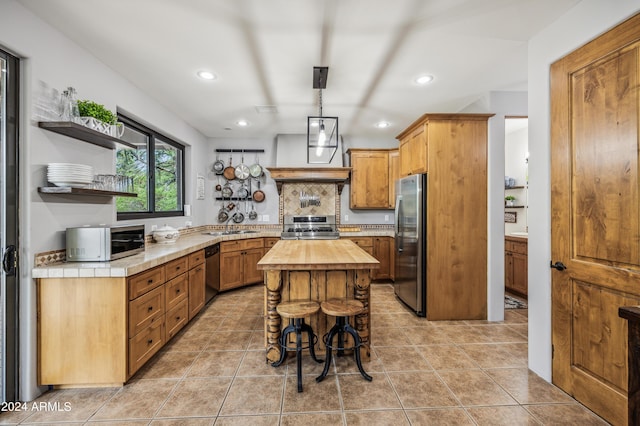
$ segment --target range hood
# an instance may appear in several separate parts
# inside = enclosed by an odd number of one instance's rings
[[[337,186],[338,194],[341,194],[344,185],[349,178],[351,169],[350,167],[327,167],[323,168],[309,167],[267,167],[272,179],[276,182],[277,190],[280,195],[283,183],[299,183],[303,182],[320,183],[335,183]]]

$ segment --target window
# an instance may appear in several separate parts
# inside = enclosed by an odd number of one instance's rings
[[[119,120],[125,124],[125,130],[122,139],[134,145],[136,148],[119,146],[116,153],[116,174],[133,178],[133,192],[138,194],[138,198],[128,197],[116,197],[118,220],[183,215],[184,173],[184,146],[154,130],[140,124],[129,118],[119,115]]]

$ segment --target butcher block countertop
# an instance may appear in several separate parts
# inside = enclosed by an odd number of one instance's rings
[[[258,269],[265,270],[316,270],[339,269],[379,269],[379,261],[351,241],[346,239],[339,240],[282,240],[277,242],[257,264]]]

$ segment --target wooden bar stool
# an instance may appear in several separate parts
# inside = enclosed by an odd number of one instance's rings
[[[296,337],[296,347],[295,345],[297,368],[297,380],[298,392],[302,392],[302,369],[301,365],[302,357],[302,350],[308,348],[313,359],[320,364],[324,361],[317,359],[314,348],[316,337],[311,326],[305,323],[304,318],[316,314],[320,309],[320,305],[314,301],[291,301],[277,304],[276,309],[279,315],[284,318],[289,318],[290,323],[282,332],[280,339],[281,352],[280,359],[271,365],[275,367],[280,366],[285,359],[287,352],[295,349],[287,347],[287,336],[291,333],[295,333]],[[308,339],[308,347],[302,347],[302,333],[307,331]]]
[[[353,299],[331,299],[321,303],[321,310],[327,315],[336,317],[336,323],[331,329],[327,335],[325,344],[326,348],[326,354],[324,370],[315,380],[320,383],[327,375],[331,362],[333,349],[337,350],[338,356],[342,356],[345,349],[354,349],[356,362],[358,368],[361,374],[366,380],[371,381],[372,377],[367,374],[364,370],[361,362],[360,349],[362,342],[358,333],[349,323],[349,317],[360,314],[364,310],[364,306],[361,301]],[[353,347],[345,348],[344,333],[346,332],[352,336],[355,343]],[[333,347],[333,337],[338,335],[338,345]]]

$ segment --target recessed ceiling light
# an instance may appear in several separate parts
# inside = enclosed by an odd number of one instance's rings
[[[376,122],[375,126],[380,129],[386,128],[390,126],[390,123],[385,121],[381,121],[377,123]]]
[[[241,127],[245,127],[249,125],[249,122],[245,120],[238,120],[236,123],[237,126]]]
[[[205,80],[213,80],[217,77],[213,73],[209,71],[204,70],[202,71],[198,71],[197,73],[198,77],[199,77]]]
[[[415,82],[420,85],[423,85],[428,83],[432,81],[434,77],[431,75],[421,75],[415,79]]]

